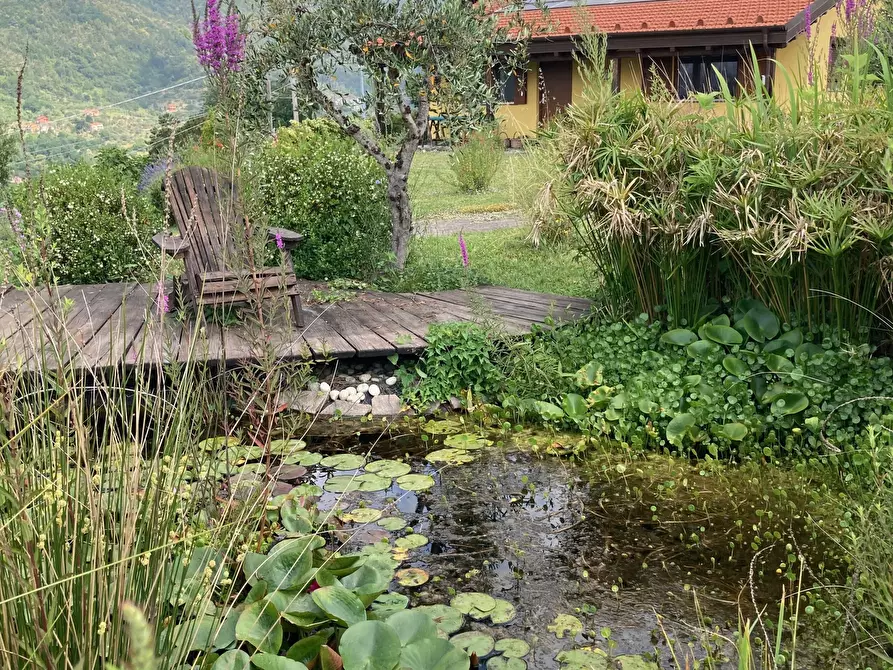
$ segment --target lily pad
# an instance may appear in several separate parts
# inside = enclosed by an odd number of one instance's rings
[[[440,632],[447,635],[453,634],[458,631],[463,627],[465,620],[464,615],[458,610],[453,607],[441,604],[417,607],[416,606],[415,611],[423,612],[431,618]]]
[[[334,493],[342,493],[354,491],[372,492],[385,490],[390,487],[392,479],[369,473],[358,475],[344,475],[331,477],[324,483],[324,490]]]
[[[572,638],[579,634],[583,631],[583,624],[577,617],[567,614],[559,614],[547,628],[551,632],[555,634],[557,638],[564,638],[566,635]]]
[[[450,605],[464,614],[471,614],[476,611],[478,612],[491,613],[496,607],[496,600],[488,594],[476,592],[459,593],[451,600]]]
[[[400,530],[408,525],[406,521],[399,517],[386,517],[378,520],[377,525],[389,531],[396,531]]]
[[[238,440],[234,437],[221,436],[223,437],[214,437],[203,440],[196,445],[198,449],[206,451],[216,451],[225,447],[233,447],[238,445]]]
[[[340,516],[342,520],[356,523],[365,524],[376,521],[381,518],[382,514],[381,510],[373,508],[355,508],[352,512]]]
[[[645,659],[639,655],[623,655],[615,658],[615,663],[617,663],[622,670],[659,670],[659,667],[657,663]]]
[[[527,670],[527,663],[519,658],[501,656],[489,660],[487,663],[487,670]]]
[[[434,463],[465,464],[473,461],[476,459],[464,449],[452,448],[447,448],[434,451],[425,456],[427,461]]]
[[[434,486],[435,482],[434,478],[429,475],[421,474],[409,474],[397,478],[396,482],[399,487],[407,491],[412,491],[416,492],[428,489]]]
[[[283,456],[303,450],[306,446],[306,441],[299,439],[281,439],[279,440],[273,440],[270,442],[269,449],[270,454],[278,456]]]
[[[336,470],[343,471],[355,470],[363,467],[365,463],[365,459],[361,456],[354,454],[339,454],[326,457],[320,461],[320,465]]]
[[[473,434],[458,434],[449,436],[444,440],[444,444],[448,447],[465,450],[475,450],[484,448],[486,446],[492,445],[492,441]]]
[[[503,624],[508,623],[514,619],[516,615],[516,608],[509,602],[502,599],[495,599],[496,606],[488,613],[493,624]]]
[[[428,538],[423,535],[413,533],[397,539],[394,544],[399,548],[408,550],[422,547],[428,544]]]
[[[607,670],[608,666],[608,661],[607,657],[603,651],[596,649],[576,649],[572,650],[563,651],[557,655],[556,659],[561,665],[561,670]]]
[[[365,468],[366,472],[377,474],[383,477],[389,477],[394,478],[403,476],[411,472],[411,466],[405,462],[393,460],[379,460],[367,464]]]
[[[515,658],[522,658],[530,652],[531,647],[525,640],[517,638],[504,638],[496,642],[494,647],[495,651],[502,653],[504,657]]]
[[[470,655],[475,652],[478,657],[484,657],[493,651],[495,643],[494,638],[488,634],[477,631],[469,631],[453,636],[450,640],[454,645],[464,650]]]
[[[398,611],[405,610],[409,603],[409,598],[403,594],[397,593],[384,593],[376,598],[371,605],[371,609],[379,619],[385,618]]]
[[[319,464],[322,459],[322,455],[317,453],[303,451],[281,459],[283,463],[301,465],[307,467]]]
[[[401,656],[401,667],[412,668],[419,668],[439,670],[463,670],[468,666],[469,658],[463,651],[444,639],[429,638],[413,642],[405,647]]]
[[[425,584],[429,579],[429,573],[422,569],[418,568],[409,568],[397,571],[395,575],[400,585],[408,587],[416,587]]]
[[[423,431],[429,434],[444,435],[458,433],[461,429],[463,425],[456,421],[446,419],[448,420],[430,420],[421,427]]]

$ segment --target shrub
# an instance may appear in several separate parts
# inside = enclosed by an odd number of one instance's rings
[[[372,158],[362,153],[352,140],[344,136],[330,121],[309,120],[279,131],[276,143],[266,148],[249,167],[254,195],[270,226],[289,228],[303,234],[306,240],[294,253],[296,272],[311,279],[342,277],[367,279],[386,264],[390,250],[390,220],[383,172]]]
[[[11,199],[22,213],[22,230],[26,250],[33,250],[42,271],[59,283],[98,283],[143,280],[151,278],[154,256],[150,248],[152,235],[161,228],[161,222],[156,213],[138,192],[135,183],[118,169],[77,163],[68,165],[53,165],[40,176],[40,183],[25,184],[11,192]]]
[[[504,155],[504,150],[502,141],[495,130],[485,130],[471,133],[450,156],[450,167],[455,177],[457,188],[463,193],[476,193],[489,188],[498,170]]]

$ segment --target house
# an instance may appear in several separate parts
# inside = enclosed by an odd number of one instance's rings
[[[166,104],[166,111],[169,113],[175,113],[177,110],[177,104],[173,102],[170,102]]]
[[[36,124],[38,128],[38,133],[46,133],[51,131],[52,127],[52,123],[46,115],[39,115],[36,119]]]
[[[827,77],[829,54],[833,60],[840,7],[836,0],[816,0],[808,8],[803,0],[584,0],[584,4],[560,0],[546,0],[547,9],[524,9],[522,18],[532,34],[528,43],[529,61],[526,70],[500,77],[503,105],[496,111],[505,135],[513,139],[532,135],[562,109],[582,95],[584,84],[578,63],[581,35],[596,29],[606,35],[607,63],[611,69],[615,91],[653,91],[657,85],[684,101],[696,95],[720,90],[714,68],[729,82],[732,94],[753,84],[751,48],[757,56],[760,76],[772,95],[783,100],[789,96],[789,87],[806,81],[808,76]],[[806,17],[810,17],[810,39],[805,35]]]
[[[104,128],[104,124],[100,122],[91,122],[88,128],[90,133],[98,132]]]
[[[88,108],[81,111],[84,117],[94,117],[100,116],[101,110],[97,108]]]

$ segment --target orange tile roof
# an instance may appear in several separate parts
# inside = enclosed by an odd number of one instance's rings
[[[533,30],[531,38],[558,37],[578,34],[593,26],[608,34],[755,28],[783,26],[806,7],[807,0],[658,0],[607,4],[590,5],[583,7],[551,8],[546,17],[540,9],[523,11],[524,22]],[[508,24],[507,19],[500,23]]]

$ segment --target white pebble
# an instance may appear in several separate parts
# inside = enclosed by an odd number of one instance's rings
[[[373,384],[368,389],[370,396],[375,397],[379,395],[380,395],[381,391],[380,387],[377,385]]]
[[[329,396],[332,401],[335,401],[339,399],[339,391],[335,390],[332,390],[329,392]]]
[[[396,384],[398,380],[396,376],[390,376],[392,377],[388,377],[385,381],[386,386],[392,386]]]
[[[341,393],[342,397],[343,400],[345,396],[345,395],[350,396],[356,395],[357,391],[356,387],[350,386],[344,389]]]
[[[362,383],[357,386],[357,393],[362,394],[369,390],[370,386],[370,385],[366,383]]]
[[[308,384],[308,390],[315,392],[321,390],[321,386],[320,383],[313,381]]]
[[[332,390],[331,389],[330,385],[326,382],[322,382],[317,386],[319,386],[319,390],[324,391],[322,392],[328,393]]]
[[[360,381],[368,383],[371,379],[372,375],[369,373],[365,373],[361,375],[360,374],[359,379]]]

